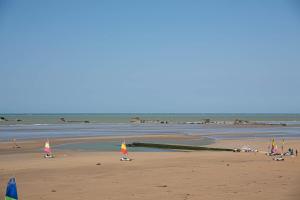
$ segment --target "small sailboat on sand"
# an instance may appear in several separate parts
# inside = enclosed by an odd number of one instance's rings
[[[16,183],[15,178],[10,178],[10,180],[8,182],[6,192],[5,200],[18,200],[18,196]]]
[[[125,141],[123,143],[122,141],[121,148],[121,152],[123,155],[120,159],[120,161],[132,161],[132,159],[128,158],[128,153]]]
[[[271,154],[275,154],[273,155],[278,154],[279,154],[277,144],[276,146],[275,140],[273,137],[272,141]]]
[[[277,147],[274,137],[272,140],[271,149],[270,153],[267,154],[270,156],[274,156],[273,159],[275,161],[284,161],[283,153],[283,151],[281,155],[278,149],[278,145]],[[283,147],[282,148],[283,150]]]
[[[44,158],[54,158],[54,154],[53,156],[52,151],[51,149],[49,140],[48,139],[45,143],[44,151],[45,153]]]

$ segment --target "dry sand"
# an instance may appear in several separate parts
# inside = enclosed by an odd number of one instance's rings
[[[134,160],[130,162],[119,162],[120,153],[114,152],[74,152],[62,151],[56,152],[56,159],[44,159],[40,153],[30,152],[34,147],[41,145],[39,141],[27,141],[21,144],[27,153],[18,153],[21,150],[5,151],[9,143],[1,143],[0,166],[0,197],[3,197],[7,181],[10,176],[16,177],[20,199],[37,200],[43,199],[48,200],[75,199],[100,199],[105,200],[136,199],[151,200],[156,199],[169,200],[208,199],[206,200],[226,199],[230,200],[235,199],[265,199],[296,200],[300,199],[300,157],[288,157],[282,162],[277,162],[261,153],[207,152],[209,151],[189,152],[135,152],[129,154]],[[247,144],[266,149],[265,147],[269,139],[261,139],[257,140],[228,140],[220,141],[210,146],[235,147],[239,145]],[[286,141],[288,145],[300,149],[300,141],[295,139]],[[96,165],[99,161],[100,165]]]

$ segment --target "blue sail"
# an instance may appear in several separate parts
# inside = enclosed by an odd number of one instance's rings
[[[15,180],[15,178],[10,178],[10,180],[8,182],[6,191],[6,195],[5,200],[18,200],[17,188]]]

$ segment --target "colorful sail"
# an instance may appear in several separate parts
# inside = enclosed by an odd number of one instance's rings
[[[8,182],[6,192],[5,200],[18,200],[17,188],[15,180],[15,178],[10,178],[10,180]]]
[[[277,149],[278,149],[274,139],[273,137],[272,142],[271,153],[277,153]]]
[[[282,139],[282,144],[281,149],[282,155],[284,152],[284,145],[285,141],[286,140]]]
[[[48,154],[51,154],[51,150],[49,141],[46,141],[45,143],[44,152]]]
[[[121,145],[121,151],[124,155],[128,154],[126,146],[126,144],[124,141]]]

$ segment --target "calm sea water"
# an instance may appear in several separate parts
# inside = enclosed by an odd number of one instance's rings
[[[55,149],[63,149],[79,151],[120,151],[120,140],[114,140],[110,141],[106,141],[91,143],[87,143],[83,142],[79,143],[72,143],[59,145],[55,146]],[[191,139],[193,140],[187,139],[174,140],[170,139],[147,139],[143,138],[139,139],[139,142],[156,143],[170,144],[191,145],[201,146],[206,145],[212,144],[215,140],[208,138],[203,137],[205,138]],[[131,147],[127,146],[128,151],[131,152],[161,152],[165,151],[168,152],[173,151],[175,150],[165,149],[150,148],[140,147]],[[133,141],[135,140],[127,139],[127,143],[135,142]]]
[[[179,124],[179,122],[195,122],[208,118],[214,121],[231,121],[238,118],[242,120],[271,122],[293,124],[300,124],[300,114],[6,114],[0,116],[9,121],[0,121],[0,140],[7,140],[13,138],[21,139],[38,138],[65,137],[83,136],[132,135],[159,134],[194,134],[217,139],[222,138],[251,137],[300,137],[300,126],[274,127],[248,127],[233,128],[227,127],[205,126],[198,124]],[[146,120],[165,120],[171,122],[168,124],[130,124],[129,122],[132,117],[139,117]],[[65,123],[60,120],[61,117],[74,122],[70,123]],[[82,123],[79,121],[86,121],[87,119],[91,123]]]

